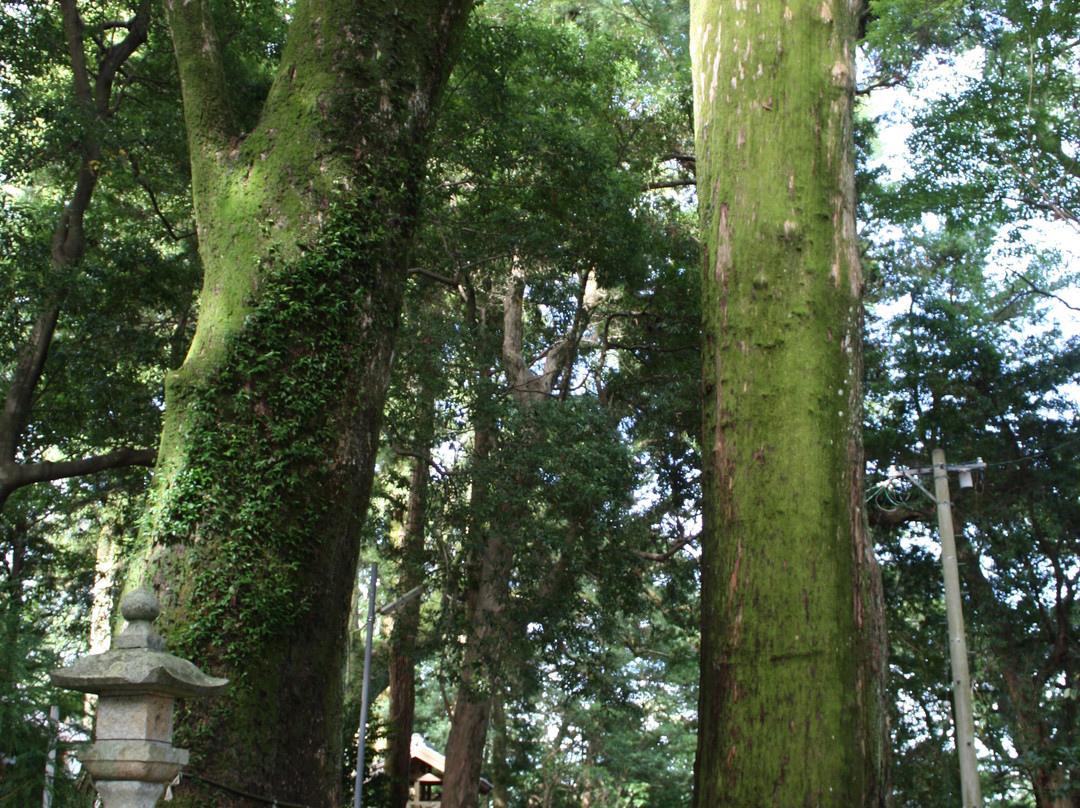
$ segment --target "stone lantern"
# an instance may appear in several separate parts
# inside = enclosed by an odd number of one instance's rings
[[[50,673],[54,685],[99,696],[94,742],[77,753],[80,761],[92,777],[104,808],[153,808],[167,786],[188,762],[188,750],[172,747],[173,706],[176,698],[218,694],[227,686],[227,680],[206,675],[192,663],[164,652],[164,642],[151,623],[161,611],[155,595],[141,588],[125,596],[120,609],[128,625],[113,638],[111,650],[81,659],[69,666]]]

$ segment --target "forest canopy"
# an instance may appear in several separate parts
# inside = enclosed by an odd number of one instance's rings
[[[197,776],[264,797],[319,806],[348,804],[357,747],[368,563],[380,564],[380,603],[422,586],[423,594],[376,623],[366,801],[400,808],[412,731],[447,753],[445,803],[474,806],[480,774],[493,783],[496,808],[692,805],[698,719],[704,498],[709,494],[704,326],[717,303],[703,283],[697,181],[709,171],[696,149],[689,4],[666,0],[372,3],[362,20],[341,2],[17,2],[0,12],[0,397],[0,805],[91,805],[86,779],[65,762],[46,780],[48,750],[89,737],[82,698],[50,686],[47,671],[106,646],[124,589],[146,583],[159,590],[168,647],[234,683],[228,702],[185,707],[176,742],[193,750],[192,777],[176,790],[181,804],[241,804]],[[961,798],[934,501],[888,468],[925,468],[935,447],[955,462],[985,461],[971,489],[952,488],[982,792],[988,804],[1065,808],[1080,804],[1080,474],[1077,470],[1080,160],[1080,5],[1072,0],[950,2],[871,0],[854,20],[853,133],[861,379],[852,383],[865,460],[851,475],[881,570],[891,799],[895,806],[953,806]],[[766,518],[799,493],[778,483],[754,494]],[[782,229],[777,242],[794,258],[812,252],[816,238]],[[776,289],[765,271],[747,281],[747,299]]]

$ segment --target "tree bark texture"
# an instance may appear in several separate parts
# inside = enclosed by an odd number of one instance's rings
[[[464,587],[465,605],[465,646],[446,750],[446,758],[441,798],[443,808],[475,808],[488,728],[496,688],[501,686],[505,648],[512,631],[506,624],[505,610],[513,555],[512,529],[499,520],[474,519],[470,525],[470,546]],[[480,428],[474,434],[473,456],[482,463],[496,449],[497,433],[494,429]],[[484,499],[493,495],[478,484],[473,486],[470,507],[474,514],[484,514],[489,508]]]
[[[165,10],[179,66],[188,132],[199,243],[205,274],[196,334],[183,366],[166,380],[167,406],[155,480],[142,533],[147,565],[130,577],[151,583],[163,602],[162,630],[173,649],[232,682],[226,697],[187,704],[179,720],[179,740],[193,750],[192,772],[268,799],[336,808],[340,803],[342,673],[350,596],[355,578],[361,526],[370,493],[378,432],[431,124],[466,22],[470,0],[377,1],[301,0],[295,4],[281,64],[256,126],[240,133],[232,115],[207,0],[165,0]],[[247,805],[244,799],[187,780],[176,793],[181,805]]]
[[[490,768],[492,785],[491,798],[491,808],[509,808],[510,800],[509,785],[513,775],[510,760],[509,740],[505,704],[505,693],[499,692],[494,696],[490,721],[493,735]]]
[[[852,110],[857,0],[693,0],[691,22],[698,188],[704,253],[703,454],[705,507],[702,540],[702,658],[694,806],[881,806],[885,793],[884,635],[879,579],[862,512],[861,387],[861,279],[854,219]]]

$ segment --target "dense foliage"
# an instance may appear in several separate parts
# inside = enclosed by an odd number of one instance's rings
[[[699,323],[685,8],[664,2],[537,3],[488,3],[477,13],[441,111],[404,304],[365,558],[382,563],[385,601],[424,581],[409,653],[416,669],[416,731],[444,747],[472,641],[483,664],[472,673],[473,691],[490,699],[483,764],[498,806],[685,806],[689,800],[696,717]],[[1072,329],[1078,169],[1077,2],[874,0],[865,19],[861,197],[868,304],[866,437],[870,516],[885,575],[891,654],[893,781],[897,806],[952,806],[958,797],[941,588],[931,504],[915,487],[875,487],[889,466],[926,467],[931,447],[944,446],[951,462],[986,460],[974,491],[954,490],[984,794],[1001,805],[1072,807],[1080,800],[1077,417],[1080,346]],[[146,463],[160,428],[163,373],[181,361],[190,343],[199,273],[173,47],[150,6],[88,5],[58,3],[7,3],[0,18],[0,394],[26,403],[24,417],[0,421],[0,471],[113,457],[92,476],[87,466],[5,490],[0,526],[0,805],[40,803],[52,703],[72,727],[81,722],[82,700],[50,689],[45,673],[100,639],[140,515]],[[252,125],[281,52],[285,20],[274,3],[216,3],[234,115]],[[375,691],[391,683],[393,633],[409,623],[401,611],[377,640]],[[897,122],[911,125],[904,170],[880,162],[881,140]],[[497,585],[497,642],[470,599],[484,582]],[[363,634],[353,632],[347,726],[357,713]],[[84,804],[70,768],[58,766],[55,806]],[[491,579],[476,573],[494,538],[509,543]],[[55,310],[37,375],[22,365]],[[83,75],[105,100],[79,97],[80,52],[90,65]],[[280,357],[258,356],[268,372],[286,382],[291,370]],[[427,482],[421,510],[411,509],[416,468]],[[877,122],[868,118],[882,97],[898,106]],[[224,463],[244,464],[248,444],[238,440]],[[321,395],[332,395],[333,375],[314,368]],[[210,612],[188,632],[219,630]],[[263,519],[274,504],[271,487],[257,506]],[[64,213],[84,201],[78,230]],[[215,581],[222,593],[251,580]],[[393,732],[380,717],[372,733]]]
[[[145,474],[128,466],[152,464],[160,420],[160,387],[165,367],[176,363],[186,349],[198,275],[170,51],[159,27],[150,23],[148,6],[130,10],[102,3],[76,17],[73,4],[7,3],[0,18],[0,114],[5,135],[0,151],[0,323],[0,376],[3,380],[0,545],[0,802],[12,805],[40,805],[47,749],[57,741],[48,719],[51,704],[61,706],[63,748],[54,778],[58,804],[82,805],[73,788],[67,743],[80,736],[82,698],[50,688],[46,672],[86,649],[92,625],[92,599],[97,599],[97,634],[105,630],[116,566],[134,524]]]
[[[1078,147],[1076,27],[1077,3],[873,3],[867,38],[880,82],[900,84],[892,97],[905,106],[910,126],[908,167],[901,173],[879,163],[866,177],[863,198],[868,225],[872,355],[868,357],[867,451],[873,480],[883,484],[886,466],[927,467],[930,448],[944,447],[950,463],[987,462],[971,491],[952,486],[984,799],[1004,805],[1072,806],[1080,799],[1076,703],[1080,617],[1075,596],[1080,579],[1075,464],[1078,352],[1073,303],[1076,274],[1075,162]],[[885,568],[892,656],[894,779],[897,805],[954,805],[960,793],[953,741],[947,647],[932,501],[912,486],[894,486],[870,488],[871,515]]]

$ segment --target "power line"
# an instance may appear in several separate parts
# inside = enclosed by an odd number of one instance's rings
[[[911,477],[923,474],[932,474],[934,467],[910,468],[899,469],[891,464],[886,471],[886,479],[873,485],[866,498],[868,502],[883,494],[893,505],[907,504],[895,498],[892,483],[903,479],[918,485]],[[986,462],[980,458],[973,463],[949,465],[948,471],[970,471],[1010,465],[1021,465],[1053,454],[1080,442],[1080,435],[1051,448],[1010,460]]]
[[[1012,460],[998,461],[984,464],[988,467],[995,466],[1002,466],[1012,464],[1017,464],[1034,461],[1035,459],[1052,454],[1079,442],[1080,442],[1080,436],[1071,439],[1057,446]]]

